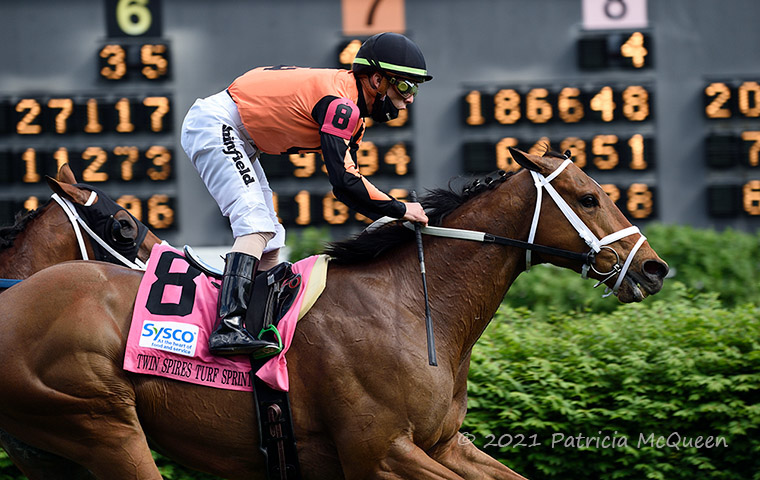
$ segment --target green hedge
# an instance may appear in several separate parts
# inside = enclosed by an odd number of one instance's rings
[[[714,295],[691,295],[682,284],[674,284],[671,299],[620,307],[610,314],[551,313],[543,318],[525,310],[503,306],[474,349],[469,387],[469,409],[462,431],[478,446],[529,478],[637,479],[760,479],[760,308],[754,305],[724,308]]]

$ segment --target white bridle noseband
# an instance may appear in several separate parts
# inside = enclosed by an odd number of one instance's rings
[[[582,269],[582,276],[586,279],[589,268],[604,277],[596,286],[600,285],[607,279],[618,273],[618,278],[612,290],[606,287],[604,297],[617,293],[637,251],[647,239],[636,226],[631,226],[598,239],[572,209],[550,183],[573,161],[567,158],[556,170],[547,177],[530,169],[537,191],[537,199],[528,240],[529,243],[533,243],[539,221],[542,199],[542,191],[546,190],[562,213],[590,248],[597,254],[604,248],[608,249],[614,253],[618,260],[610,272],[600,272],[591,264],[585,264]],[[639,238],[630,252],[621,269],[619,262],[619,256],[615,250],[607,246],[621,239],[634,234],[640,234]],[[530,270],[531,262],[531,250],[526,250],[526,270]]]
[[[57,202],[66,214],[74,230],[83,260],[89,260],[82,233],[80,229],[84,229],[87,234],[110,254],[120,261],[124,265],[132,269],[145,271],[146,267],[145,263],[137,258],[132,262],[116,251],[94,232],[78,214],[73,204],[67,198],[62,198],[55,193],[50,197]],[[97,193],[93,191],[84,206],[90,206],[97,200]]]

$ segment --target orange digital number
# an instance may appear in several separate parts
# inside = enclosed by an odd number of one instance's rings
[[[172,169],[171,160],[172,157],[171,152],[167,147],[154,145],[147,150],[145,155],[152,163],[153,167],[148,168],[147,173],[148,177],[153,181],[165,181],[170,177]]]
[[[41,106],[37,100],[28,98],[26,98],[19,101],[16,105],[15,110],[20,113],[26,111],[21,120],[17,123],[16,130],[18,134],[26,135],[31,134],[40,134],[42,129],[41,125],[33,123],[41,113]]]
[[[121,163],[120,167],[121,177],[122,181],[131,181],[134,176],[134,165],[139,159],[139,151],[137,147],[133,146],[116,146],[113,151],[114,155],[118,157],[126,157]]]
[[[162,194],[155,194],[149,198],[147,202],[148,222],[151,227],[158,229],[163,229],[171,227],[174,223],[174,210],[170,207],[168,195]]]
[[[55,98],[49,100],[47,106],[53,109],[60,109],[60,111],[55,118],[55,131],[59,134],[64,134],[68,132],[67,121],[73,111],[73,100],[70,98]]]
[[[619,163],[619,156],[615,147],[620,139],[615,135],[598,135],[592,138],[592,152],[595,157],[593,158],[593,162],[596,167],[601,170],[610,170],[616,167]]]
[[[560,144],[560,151],[563,152],[570,150],[573,162],[580,168],[584,168],[587,164],[586,147],[586,142],[578,137],[567,137]]]
[[[404,110],[399,110],[397,118],[396,118],[385,123],[386,126],[393,127],[401,127],[405,125],[408,120],[409,111],[406,109],[402,109]]]
[[[579,89],[574,87],[565,87],[560,91],[558,99],[558,112],[561,120],[566,123],[576,123],[583,119],[584,115],[584,108],[582,103],[578,98],[581,93]]]
[[[714,97],[705,108],[706,117],[713,119],[724,118],[731,118],[731,110],[724,106],[729,100],[731,95],[730,88],[725,83],[719,82],[713,82],[705,88],[705,94],[709,97]]]
[[[624,57],[630,58],[632,63],[635,68],[641,68],[645,66],[646,58],[648,52],[644,45],[644,35],[640,32],[634,32],[620,48],[621,55]]]
[[[96,99],[91,98],[87,100],[86,107],[86,112],[87,122],[84,129],[85,133],[99,133],[103,131],[103,127],[99,120],[98,103]]]
[[[349,208],[344,204],[336,199],[332,193],[327,193],[323,199],[323,217],[330,225],[344,225],[349,218]]]
[[[124,77],[127,71],[126,62],[126,53],[124,49],[121,45],[113,44],[108,44],[103,47],[99,53],[100,58],[105,59],[107,64],[107,65],[101,68],[100,75],[109,80],[118,80]]]
[[[645,170],[648,166],[645,160],[644,147],[644,137],[640,134],[635,134],[629,139],[628,144],[631,149],[631,159],[630,168],[633,170]]]
[[[294,222],[298,225],[309,225],[311,222],[311,206],[310,195],[307,190],[301,190],[294,197],[297,207],[297,214]]]
[[[760,215],[760,180],[751,180],[744,185],[742,190],[743,204],[744,211],[753,216]]]
[[[378,149],[373,142],[365,141],[360,146],[356,154],[359,173],[364,176],[370,176],[377,172],[379,165],[379,158]]]
[[[35,149],[31,148],[27,148],[22,154],[22,160],[24,163],[24,175],[22,179],[23,183],[36,183],[40,181],[41,177],[38,172],[37,153]]]
[[[475,126],[484,124],[486,120],[483,114],[482,103],[482,95],[480,91],[472,90],[465,97],[468,113],[465,121],[467,125]]]
[[[635,85],[627,87],[622,93],[623,105],[623,113],[626,118],[631,121],[641,121],[646,120],[649,116],[650,111],[649,106],[649,92],[642,86]]]
[[[748,158],[748,165],[755,167],[760,165],[760,131],[744,131],[741,135],[742,140],[754,143],[749,147]]]
[[[108,174],[98,170],[106,163],[107,157],[106,152],[100,147],[87,147],[81,157],[86,161],[91,161],[82,174],[83,181],[89,183],[104,182],[108,180]]]
[[[142,202],[134,195],[123,195],[116,200],[116,203],[130,212],[138,221],[142,222],[143,220]]]
[[[647,185],[642,183],[634,183],[629,188],[627,192],[627,209],[631,216],[637,219],[643,219],[651,216],[653,208],[653,196]]]
[[[519,170],[521,167],[512,157],[508,149],[510,147],[517,147],[518,143],[518,139],[511,137],[505,137],[496,143],[496,158],[497,168],[506,171],[506,172]]]
[[[316,160],[317,156],[316,153],[302,153],[300,154],[289,154],[288,158],[295,168],[293,172],[293,175],[298,178],[307,178],[312,176],[316,170]]]
[[[521,101],[520,95],[515,89],[503,89],[494,94],[494,116],[497,121],[502,124],[515,124],[521,117],[520,107]]]
[[[739,110],[744,116],[752,118],[760,117],[760,84],[754,81],[743,82],[738,89],[738,102]]]
[[[165,56],[167,51],[166,45],[160,44],[144,44],[140,50],[140,56],[143,67],[141,72],[144,77],[150,80],[156,80],[166,75],[168,70],[169,63]]]
[[[156,109],[150,114],[150,129],[154,132],[162,132],[164,128],[163,119],[170,110],[169,98],[162,96],[160,97],[147,97],[143,100],[143,104],[147,107],[151,107]]]
[[[611,87],[605,86],[590,100],[590,108],[595,111],[600,112],[601,118],[604,122],[610,122],[614,120],[614,111],[616,106],[613,100],[613,91]]]
[[[60,170],[60,169],[64,164],[69,163],[69,155],[68,150],[64,147],[60,147],[53,153],[53,157],[56,162],[56,172]]]
[[[613,184],[602,184],[601,187],[604,192],[609,196],[613,203],[616,203],[620,198],[621,194],[619,188]]]
[[[131,119],[131,107],[129,99],[126,98],[122,98],[116,102],[115,107],[118,113],[118,123],[115,130],[120,133],[130,133],[134,131],[135,127]]]
[[[553,110],[551,105],[546,99],[549,94],[548,90],[544,88],[533,88],[526,94],[526,118],[533,123],[542,124],[548,122],[553,116]]]
[[[402,143],[397,143],[390,148],[384,157],[384,161],[386,164],[394,166],[394,173],[400,176],[407,175],[409,169],[408,167],[411,161],[410,157],[407,153],[406,146]]]

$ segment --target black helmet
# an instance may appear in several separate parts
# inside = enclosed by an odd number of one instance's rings
[[[357,53],[353,62],[352,71],[357,74],[370,74],[376,71],[387,76],[398,76],[407,78],[418,83],[431,80],[432,76],[428,75],[424,57],[418,46],[408,38],[400,34],[387,32],[374,35],[364,42]]]

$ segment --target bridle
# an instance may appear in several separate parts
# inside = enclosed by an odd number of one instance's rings
[[[429,226],[421,228],[421,232],[428,235],[518,247],[526,250],[526,270],[530,269],[532,252],[561,257],[580,262],[582,265],[581,276],[586,279],[590,269],[603,278],[596,283],[594,289],[616,275],[619,275],[612,289],[605,288],[604,297],[617,293],[636,253],[647,239],[636,226],[627,227],[599,239],[591,231],[550,183],[573,161],[566,156],[564,162],[547,177],[533,170],[529,170],[537,191],[537,198],[530,230],[527,242],[494,235],[478,231]],[[581,253],[535,244],[534,242],[539,220],[544,189],[579,235],[590,248],[589,252]],[[608,245],[636,233],[640,236],[621,267],[619,253]],[[602,272],[596,268],[596,257],[603,250],[608,250],[616,256],[616,262],[610,271]],[[395,220],[387,216],[375,222],[380,224]],[[415,229],[411,222],[404,222],[406,228]]]
[[[131,261],[118,252],[91,229],[78,213],[74,205],[70,200],[60,197],[57,193],[53,193],[50,198],[59,204],[66,215],[74,230],[81,255],[83,260],[89,260],[89,256],[84,241],[84,236],[82,230],[92,239],[96,242],[107,252],[124,265],[132,269],[144,271],[147,265],[138,258],[133,261]],[[22,280],[18,279],[8,279],[0,278],[0,289],[9,288]],[[97,199],[98,194],[93,190],[84,205],[86,207],[91,206]]]
[[[82,229],[96,242],[106,251],[124,265],[132,269],[145,271],[147,265],[136,257],[134,262],[129,260],[114,249],[104,240],[91,229],[78,213],[75,207],[71,201],[65,198],[61,198],[57,193],[53,193],[51,198],[57,202],[66,214],[74,230],[83,260],[89,260],[83,237],[81,230]],[[84,206],[89,207],[94,203],[98,194],[93,190]]]

